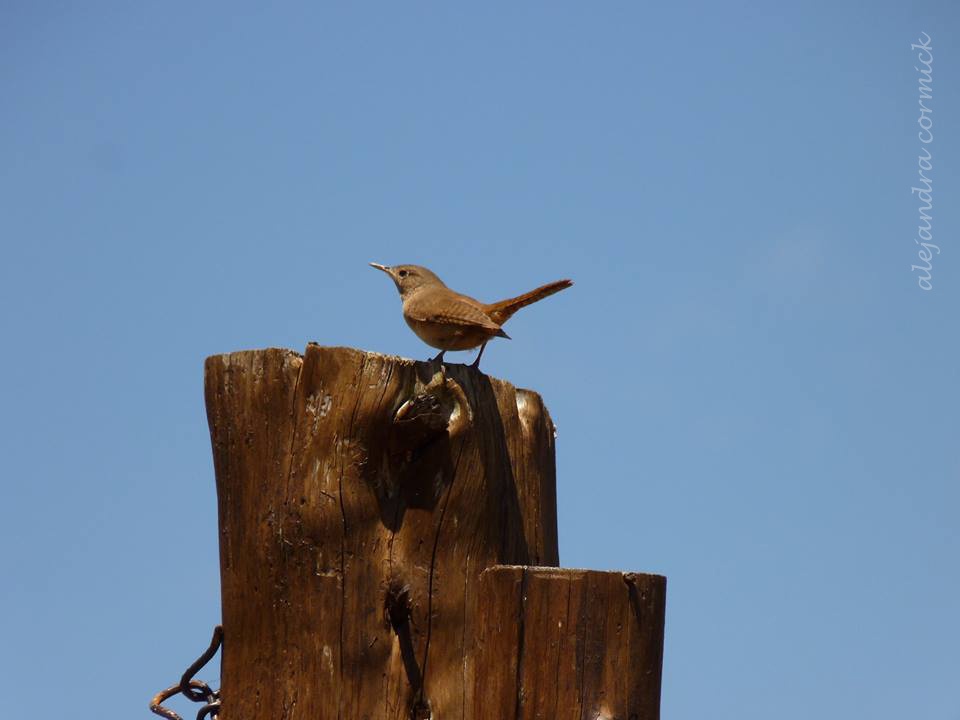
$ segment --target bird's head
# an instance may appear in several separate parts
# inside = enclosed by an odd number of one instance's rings
[[[392,278],[400,294],[404,299],[417,290],[427,285],[437,285],[445,287],[444,283],[430,270],[421,266],[409,265],[386,266],[376,263],[370,263],[371,266],[384,272]]]

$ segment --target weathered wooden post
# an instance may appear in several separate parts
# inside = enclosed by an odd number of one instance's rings
[[[220,528],[223,622],[221,720],[365,719],[516,720],[523,718],[658,718],[665,584],[663,577],[558,569],[553,423],[539,396],[463,366],[416,362],[348,349],[309,345],[304,355],[275,348],[210,357],[206,363],[206,398],[216,472]]]

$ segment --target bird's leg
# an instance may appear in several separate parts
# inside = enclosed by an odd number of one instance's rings
[[[434,357],[431,361],[431,363],[435,362],[439,362],[442,364],[443,360],[443,357],[446,351],[447,350],[441,350],[436,357]]]
[[[478,369],[480,360],[484,351],[485,347],[487,343],[485,341],[481,346],[480,350],[477,357],[474,362],[469,366],[473,368]]]

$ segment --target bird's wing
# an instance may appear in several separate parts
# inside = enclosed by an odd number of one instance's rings
[[[404,313],[411,319],[423,322],[431,322],[470,327],[478,327],[495,332],[499,330],[500,326],[492,320],[480,309],[465,299],[454,296],[446,296],[441,301],[425,296],[411,298],[404,308]]]

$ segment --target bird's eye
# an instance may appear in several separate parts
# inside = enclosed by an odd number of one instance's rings
[[[408,275],[408,271],[404,270],[400,270],[398,273],[399,277],[404,278]]]

